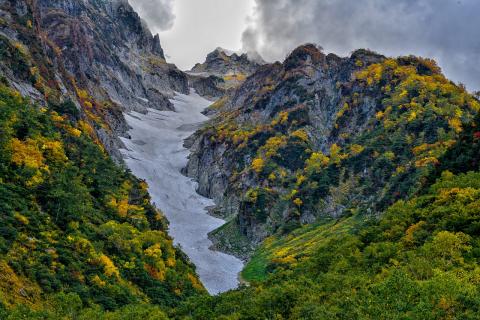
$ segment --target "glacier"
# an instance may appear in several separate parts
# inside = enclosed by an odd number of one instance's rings
[[[152,200],[156,207],[162,211],[170,222],[169,233],[173,240],[189,257],[194,264],[201,281],[210,294],[216,294],[236,288],[239,283],[238,276],[243,267],[243,262],[235,257],[227,254],[210,249],[212,243],[208,238],[208,233],[223,225],[225,221],[209,215],[206,207],[214,205],[213,200],[203,197],[196,192],[197,183],[180,172],[187,164],[189,151],[183,146],[184,140],[192,134],[208,120],[201,112],[212,103],[197,94],[192,90],[189,95],[177,93],[171,101],[175,107],[175,111],[161,111],[153,109],[148,109],[146,115],[133,111],[124,115],[130,128],[129,133],[130,139],[122,138],[125,148],[121,150],[127,166],[138,178],[143,179],[148,183]]]

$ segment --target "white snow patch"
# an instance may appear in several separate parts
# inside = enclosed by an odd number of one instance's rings
[[[199,195],[196,191],[197,184],[193,180],[182,175],[180,171],[187,165],[188,150],[183,147],[183,141],[195,131],[208,118],[200,113],[212,103],[192,91],[190,95],[178,94],[171,100],[174,105],[176,111],[160,111],[149,108],[147,114],[133,112],[124,115],[131,129],[129,133],[132,139],[122,139],[127,149],[122,151],[127,165],[136,176],[147,181],[152,199],[156,206],[164,212],[170,223],[169,233],[196,266],[200,279],[210,293],[215,294],[233,289],[238,286],[238,275],[243,267],[243,262],[235,257],[209,249],[212,243],[208,238],[208,233],[223,225],[225,221],[208,215],[206,207],[214,205],[213,201]]]

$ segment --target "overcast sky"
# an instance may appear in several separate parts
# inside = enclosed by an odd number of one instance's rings
[[[295,47],[306,42],[313,42],[322,46],[325,51],[345,55],[358,48],[369,48],[386,55],[394,56],[412,54],[435,58],[448,76],[456,82],[463,82],[472,90],[480,90],[480,0],[130,0],[155,33],[160,32],[162,45],[170,61],[175,63],[182,69],[190,68],[197,62],[203,62],[207,53],[219,46],[234,50],[256,50],[268,61],[281,60]]]

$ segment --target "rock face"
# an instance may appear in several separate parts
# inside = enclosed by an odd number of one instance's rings
[[[127,127],[120,111],[135,110],[144,113],[147,107],[165,110],[174,108],[169,101],[174,91],[188,93],[188,83],[187,76],[173,65],[166,63],[158,35],[153,36],[144,23],[126,0],[79,0],[18,0],[18,1],[0,1],[0,10],[3,21],[0,34],[5,40],[23,46],[32,60],[31,65],[43,64],[44,68],[39,68],[41,76],[50,82],[49,86],[58,89],[63,88],[62,99],[72,99],[80,108],[85,109],[85,101],[89,99],[87,106],[93,105],[93,113],[101,118],[107,125],[95,125],[99,137],[110,153],[115,157],[119,158],[118,147],[122,145],[116,136],[125,135]],[[4,64],[2,73],[25,94],[42,99],[42,95],[29,82],[28,77],[19,78],[18,73],[8,71],[13,66]],[[85,98],[84,90],[89,98]]]
[[[288,232],[300,224],[310,223],[323,216],[336,218],[355,209],[373,215],[393,201],[400,199],[416,183],[414,178],[424,174],[422,161],[434,161],[418,158],[420,153],[412,153],[413,146],[427,146],[447,144],[446,135],[436,133],[446,130],[455,137],[448,109],[438,111],[433,118],[429,118],[432,113],[425,95],[418,97],[418,89],[411,89],[413,105],[419,109],[409,116],[405,111],[405,97],[413,82],[405,79],[425,79],[439,86],[450,86],[434,63],[413,57],[390,59],[366,50],[357,50],[349,57],[343,58],[332,54],[326,55],[314,45],[304,45],[293,51],[284,62],[261,66],[239,87],[231,91],[216,104],[218,114],[207,127],[199,131],[186,142],[192,153],[185,173],[199,182],[198,193],[214,199],[219,206],[213,211],[231,222],[211,235],[218,247],[245,258],[257,244],[274,232]],[[460,103],[459,114],[472,115],[472,110]],[[468,94],[458,87],[459,95]],[[418,104],[419,98],[425,101],[423,105]]]
[[[217,98],[225,94],[226,91],[239,85],[244,82],[246,78],[256,71],[259,66],[265,64],[262,58],[257,54],[239,54],[231,52],[221,48],[217,48],[212,52],[208,54],[204,63],[195,65],[188,73],[192,87],[198,92],[206,96]]]

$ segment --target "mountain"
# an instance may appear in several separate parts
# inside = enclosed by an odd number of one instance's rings
[[[306,44],[295,49],[284,61],[266,65],[251,54],[241,55],[218,48],[188,74],[167,63],[158,36],[153,36],[126,0],[0,0],[0,319],[288,319],[477,319],[480,312],[480,166],[480,101],[463,87],[448,80],[433,60],[411,56],[392,58],[367,50],[355,50],[348,58],[324,53],[316,45]],[[216,248],[233,253],[246,261],[240,288],[214,296],[208,295],[187,255],[170,238],[167,219],[152,203],[147,184],[126,170],[118,150],[129,137],[124,112],[146,113],[148,108],[173,110],[170,99],[175,92],[188,93],[191,88],[215,101],[208,109],[211,120],[184,142],[192,152],[184,173],[198,181],[198,192],[217,201],[210,214],[228,219],[228,223],[210,234]],[[199,126],[186,124],[172,127],[183,135]],[[178,213],[188,206],[176,200]],[[132,143],[145,148],[144,141],[130,139]],[[177,106],[188,106],[180,94]],[[208,271],[222,273],[220,267]],[[168,163],[177,170],[178,162]]]
[[[154,37],[126,0],[97,1],[93,0],[84,1],[20,0],[18,1],[4,1],[0,3],[2,14],[0,39],[3,50],[1,65],[2,74],[24,95],[28,95],[43,103],[60,103],[68,99],[76,104],[77,108],[84,110],[89,122],[94,126],[101,142],[116,159],[120,160],[121,156],[118,150],[122,145],[117,136],[126,136],[127,127],[121,112],[133,110],[145,112],[146,108],[169,109],[173,107],[169,100],[173,95],[174,91],[188,93],[188,81],[186,75],[173,65],[166,63],[158,35]]]
[[[354,214],[377,215],[393,203],[422,188],[421,182],[430,170],[438,164],[438,159],[457,139],[463,123],[469,122],[479,109],[479,102],[463,88],[455,85],[444,77],[434,61],[410,56],[393,59],[365,50],[355,51],[349,58],[341,58],[332,54],[325,55],[315,45],[304,45],[293,51],[284,62],[262,66],[239,87],[214,105],[218,114],[211,123],[188,141],[192,151],[186,173],[198,181],[200,194],[216,199],[218,206],[214,213],[231,221],[212,235],[218,247],[245,258],[268,236],[278,233],[286,234],[301,225],[311,223],[322,217],[337,218]]]
[[[266,63],[259,54],[251,53],[246,53],[240,54],[221,48],[216,48],[214,51],[208,54],[204,63],[198,63],[188,72],[193,86],[198,92],[203,93],[212,97],[219,98],[224,95],[227,90],[235,87],[243,83],[248,76],[255,72],[257,68]]]

